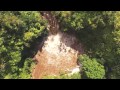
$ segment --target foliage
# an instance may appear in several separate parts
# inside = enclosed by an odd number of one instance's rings
[[[19,78],[24,79],[30,79],[32,77],[31,74],[33,67],[35,64],[34,62],[30,62],[33,60],[31,58],[27,58],[24,63],[24,67],[22,68],[18,68],[20,69],[20,73]]]
[[[91,59],[86,55],[81,55],[79,58],[80,63],[81,61],[83,72],[83,78],[96,79],[103,79],[105,75],[105,73],[104,66],[98,63],[95,58]]]
[[[9,78],[7,79],[15,78],[13,79],[22,78],[30,78],[30,69],[29,69],[31,65],[32,61],[32,60],[29,59],[23,60],[22,52],[25,48],[26,47],[30,47],[30,42],[41,35],[42,34],[44,29],[45,29],[45,21],[41,20],[41,18],[38,12],[34,11],[1,11],[0,14],[0,47],[0,72],[3,72],[1,73],[0,74],[0,78]],[[22,61],[23,65],[21,66],[20,64]],[[26,65],[28,62],[30,65]],[[27,53],[29,53],[28,51]]]
[[[81,77],[80,73],[75,73],[71,75],[67,74],[63,74],[58,76],[50,75],[45,76],[41,79],[81,79]]]
[[[118,11],[114,13],[114,31],[112,32],[113,36],[112,38],[113,38],[115,45],[113,46],[115,50],[116,51],[111,54],[113,54],[112,57],[114,55],[113,61],[111,67],[109,75],[109,78],[115,79],[119,79],[120,77],[120,11],[119,13]]]

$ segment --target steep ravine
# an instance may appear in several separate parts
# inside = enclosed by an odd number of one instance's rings
[[[43,47],[40,47],[37,53],[34,57],[34,58],[37,62],[37,65],[36,63],[34,70],[33,68],[32,77],[34,79],[39,79],[46,75],[58,75],[64,72],[68,73],[69,72],[71,71],[71,73],[75,72],[79,72],[80,70],[80,68],[77,63],[77,58],[79,54],[83,54],[84,53],[83,48],[81,44],[74,35],[70,35],[66,33],[62,32],[58,29],[59,25],[56,25],[56,23],[59,24],[56,21],[56,19],[52,19],[52,15],[50,18],[51,18],[49,22],[49,26],[51,27],[49,35],[47,37],[43,37],[45,38],[41,44],[39,45]],[[50,12],[48,11],[49,13],[45,12],[44,15],[45,13],[49,14]],[[52,23],[53,21],[54,23],[54,24]],[[52,28],[53,27],[55,28]]]

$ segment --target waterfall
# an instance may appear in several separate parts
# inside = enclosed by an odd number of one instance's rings
[[[77,61],[78,55],[84,53],[82,45],[77,39],[74,35],[70,35],[66,33],[62,32],[59,31],[59,25],[54,15],[53,17],[50,11],[43,11],[41,13],[46,20],[47,18],[50,27],[49,32],[52,34],[50,34],[46,37],[45,38],[43,42],[44,42],[41,48],[41,52],[39,49],[38,52],[35,56],[36,61],[37,59],[37,63],[35,67],[35,68],[32,73],[32,77],[36,79],[41,78],[45,75],[59,75],[61,72],[68,71],[68,72],[72,70],[72,73],[80,71],[78,69],[73,69],[78,66],[77,63]]]

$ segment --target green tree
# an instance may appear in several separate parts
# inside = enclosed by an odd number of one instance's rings
[[[83,75],[82,73],[82,78],[95,79],[103,79],[105,76],[105,71],[104,66],[97,62],[98,61],[94,58],[92,59],[90,58],[86,55],[81,55],[79,58],[79,60],[82,65],[82,69]]]

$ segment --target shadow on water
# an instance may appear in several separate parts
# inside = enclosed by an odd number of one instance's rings
[[[33,58],[37,52],[40,48],[39,46],[43,41],[45,36],[46,37],[47,36],[47,32],[43,32],[39,37],[38,35],[38,38],[33,39],[30,43],[29,41],[30,47],[28,47],[24,45],[24,48],[22,52],[21,53],[21,58],[22,56],[20,63],[19,62],[19,67],[21,67],[21,69],[24,65],[25,60],[28,58]],[[41,47],[42,47],[42,46],[41,45]]]

